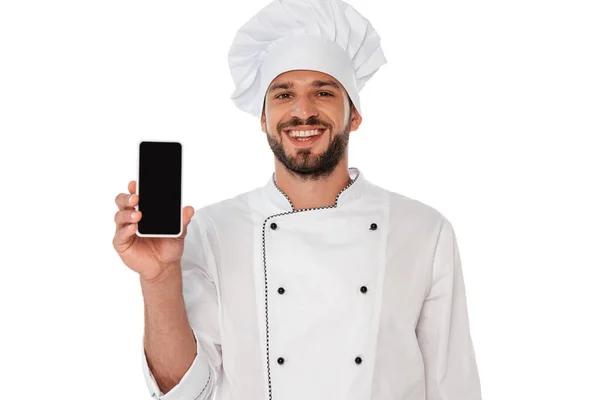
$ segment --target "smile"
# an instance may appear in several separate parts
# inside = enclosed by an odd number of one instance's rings
[[[308,145],[313,143],[317,141],[320,137],[327,129],[309,129],[311,130],[303,129],[289,129],[284,131],[294,144],[299,145]]]

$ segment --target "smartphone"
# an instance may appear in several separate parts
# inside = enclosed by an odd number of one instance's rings
[[[136,209],[141,212],[141,218],[137,224],[136,234],[140,237],[179,237],[183,229],[182,194],[182,175],[183,151],[181,142],[165,141],[139,141],[136,192],[139,199]]]

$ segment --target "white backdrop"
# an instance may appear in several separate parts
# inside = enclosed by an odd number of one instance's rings
[[[370,181],[438,208],[455,227],[463,261],[471,325],[485,400],[600,399],[597,382],[600,374],[599,277],[600,232],[599,152],[600,116],[600,13],[597,1],[543,1],[539,0],[394,2],[387,0],[349,0],[378,30],[388,62],[361,91],[364,123],[350,138],[350,165],[359,167]],[[268,2],[243,0],[223,2],[89,1],[46,1],[8,0],[0,2],[0,223],[2,227],[0,263],[0,397],[8,399],[149,399],[143,380],[140,353],[143,328],[143,303],[136,274],[123,265],[113,249],[115,198],[135,176],[137,143],[142,139],[181,140],[184,145],[184,203],[198,208],[267,183],[274,161],[258,120],[236,109],[229,98],[233,88],[226,55],[237,28]]]

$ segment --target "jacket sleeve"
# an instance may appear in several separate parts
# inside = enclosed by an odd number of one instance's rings
[[[465,289],[459,251],[454,230],[450,222],[443,218],[433,258],[431,286],[423,304],[416,329],[417,338],[423,357],[425,371],[427,400],[481,400],[480,382],[474,350],[470,332]]]
[[[221,370],[222,359],[218,319],[218,296],[212,273],[216,267],[216,259],[218,252],[218,245],[214,237],[207,233],[210,222],[209,217],[202,217],[202,210],[197,210],[188,227],[182,258],[183,295],[187,314],[197,345],[197,354],[192,364],[178,384],[165,394],[161,392],[149,367],[142,343],[142,365],[145,381],[152,399],[171,400],[205,400],[212,399],[218,382],[222,375]]]

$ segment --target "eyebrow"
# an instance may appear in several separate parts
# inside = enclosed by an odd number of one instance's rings
[[[312,82],[311,86],[315,88],[320,88],[326,86],[331,86],[336,89],[341,91],[340,85],[336,82],[332,80],[325,80],[327,81],[320,80],[316,80]],[[274,84],[269,88],[268,92],[270,93],[279,89],[290,89],[294,87],[293,82],[287,81],[283,82]]]

